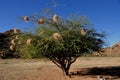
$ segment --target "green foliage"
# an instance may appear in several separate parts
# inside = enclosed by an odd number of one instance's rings
[[[40,49],[38,49],[41,54],[48,58],[59,67],[64,71],[67,76],[68,74],[68,72],[72,63],[76,61],[77,58],[84,54],[89,54],[93,52],[94,51],[100,51],[104,43],[102,39],[103,39],[104,35],[103,33],[97,33],[95,30],[88,21],[88,18],[84,17],[77,18],[73,17],[73,19],[69,20],[59,19],[59,22],[57,23],[54,22],[50,19],[48,19],[44,18],[45,22],[44,25],[41,25],[37,28],[36,33],[37,31],[36,35],[39,35],[41,37],[38,47]],[[84,28],[84,32],[85,33],[81,32]]]
[[[22,58],[26,58],[30,59],[37,58],[43,58],[43,56],[44,55],[40,54],[39,49],[37,45],[38,45],[39,41],[41,38],[33,34],[28,32],[24,32],[20,37],[21,44],[17,46],[17,50],[19,51],[21,59]],[[29,45],[26,43],[28,39],[32,39],[33,41],[33,43]]]
[[[87,17],[83,17],[77,18],[78,17],[73,17],[68,20],[64,19],[59,19],[59,21],[57,22],[53,22],[55,21],[50,18],[40,17],[41,18],[44,20],[44,25],[43,23],[39,25],[36,29],[34,33],[26,33],[22,34],[21,40],[24,42],[19,48],[18,46],[19,51],[23,54],[20,55],[24,58],[38,58],[42,56],[48,58],[60,68],[61,68],[65,75],[69,75],[68,74],[71,64],[75,62],[77,58],[84,54],[89,54],[93,52],[94,51],[101,51],[101,49],[103,45],[104,44],[103,39],[105,35],[102,33],[97,33],[95,29],[96,28],[93,28]],[[25,41],[30,38],[33,40],[33,44],[31,45],[26,45]],[[30,18],[32,22],[39,21],[31,18]]]
[[[38,58],[37,54],[36,50],[37,52],[36,46],[32,46],[24,45],[20,48],[21,58],[28,58],[29,59]]]

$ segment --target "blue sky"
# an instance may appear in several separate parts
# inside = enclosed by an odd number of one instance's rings
[[[18,17],[22,17],[28,15],[32,15],[37,14],[41,15],[42,10],[49,7],[49,8],[53,8],[52,9],[55,13],[61,17],[67,17],[71,15],[71,14],[75,14],[81,16],[87,16],[89,19],[94,25],[93,27],[94,27],[98,30],[96,31],[102,32],[102,31],[106,32],[106,39],[105,39],[108,45],[110,45],[110,46],[118,42],[120,42],[120,6],[120,0],[0,0],[0,32],[3,32],[7,30],[15,28],[19,28],[22,29],[22,30],[31,28],[32,25],[29,25],[29,24],[22,21],[18,19]]]

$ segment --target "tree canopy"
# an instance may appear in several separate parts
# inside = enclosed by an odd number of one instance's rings
[[[53,18],[40,17],[40,20],[36,20],[38,25],[40,25],[36,28],[35,35],[37,35],[39,38],[39,40],[37,44],[36,43],[38,53],[43,55],[47,58],[48,58],[60,68],[61,68],[63,72],[67,75],[70,68],[71,64],[75,62],[77,58],[84,54],[89,54],[93,52],[94,51],[101,51],[101,49],[104,44],[103,40],[105,35],[104,33],[97,33],[95,29],[96,28],[93,28],[87,17],[73,17],[69,19],[63,19],[58,17],[60,16],[54,15]],[[33,21],[32,19],[31,21]]]

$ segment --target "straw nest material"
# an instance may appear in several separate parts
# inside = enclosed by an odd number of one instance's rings
[[[62,36],[58,33],[54,33],[53,36],[54,39],[57,40],[62,40]]]

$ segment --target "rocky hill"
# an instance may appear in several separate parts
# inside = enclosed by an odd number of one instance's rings
[[[12,55],[13,51],[12,53],[11,50],[10,51],[9,47],[11,44],[10,40],[11,42],[11,40],[14,35],[13,30],[9,30],[7,31],[6,31],[2,33],[0,33],[0,58],[8,58],[8,55],[10,57],[14,56]]]
[[[107,49],[105,49],[105,52],[107,52],[112,55],[119,55],[120,57],[120,42],[117,43],[111,47]]]
[[[108,56],[120,56],[120,42],[117,43],[110,47],[104,48],[102,53],[101,54]]]

